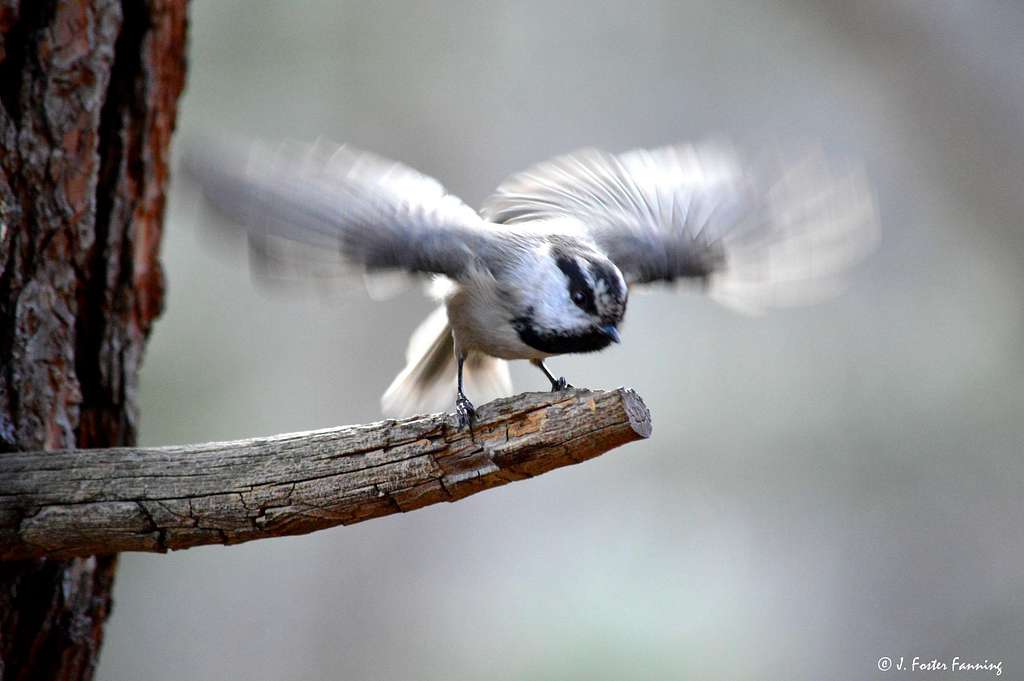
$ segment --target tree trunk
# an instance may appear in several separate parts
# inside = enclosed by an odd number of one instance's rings
[[[187,0],[0,0],[0,364],[0,446],[4,451],[133,445],[137,422],[135,399],[138,372],[148,332],[163,303],[163,281],[158,259],[170,138],[183,81]],[[97,662],[115,569],[115,557],[89,557],[62,561],[46,559],[0,564],[0,680],[91,679]]]

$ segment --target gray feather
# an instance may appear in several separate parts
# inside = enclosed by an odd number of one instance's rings
[[[432,179],[402,164],[354,148],[321,142],[313,145],[285,144],[274,149],[255,143],[246,155],[224,145],[199,145],[186,151],[184,167],[200,185],[207,200],[229,218],[246,226],[258,253],[269,259],[277,241],[294,242],[339,255],[349,264],[369,270],[401,270],[412,273],[437,273],[460,279],[471,266],[491,259],[502,248],[478,214]]]
[[[753,309],[814,299],[813,290],[824,290],[833,276],[861,258],[874,243],[878,231],[871,195],[859,173],[835,173],[818,154],[807,154],[794,161],[746,164],[724,147],[682,145],[615,155],[591,149],[548,160],[506,180],[486,203],[481,215],[495,222],[511,224],[561,217],[575,217],[632,284],[692,278],[704,281],[713,296],[738,308]]]

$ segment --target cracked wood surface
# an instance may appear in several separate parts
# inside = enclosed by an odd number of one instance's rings
[[[451,417],[439,415],[228,442],[157,448],[126,448],[0,453],[0,558],[7,560],[46,556],[66,557],[129,551],[161,552],[207,544],[233,544],[260,538],[299,534],[463,498],[480,491],[588,459],[618,446],[650,435],[650,414],[635,391],[622,389],[611,391],[572,390],[560,393],[529,393],[482,405],[474,432],[457,430]]]

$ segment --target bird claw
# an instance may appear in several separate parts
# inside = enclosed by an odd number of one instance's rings
[[[458,423],[460,429],[468,428],[472,430],[475,422],[476,414],[476,410],[470,401],[464,395],[459,395],[456,400],[456,415]]]
[[[552,392],[559,392],[567,390],[573,389],[573,386],[567,381],[565,377],[560,377],[552,383]]]

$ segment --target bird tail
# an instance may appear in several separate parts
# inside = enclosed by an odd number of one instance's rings
[[[445,307],[441,305],[412,333],[406,355],[406,366],[395,378],[381,399],[382,410],[388,417],[401,417],[447,410],[453,404],[457,383],[457,366],[451,329],[448,323]],[[512,388],[507,362],[477,353],[470,353],[464,365],[464,379],[467,391],[479,402],[511,394]]]

